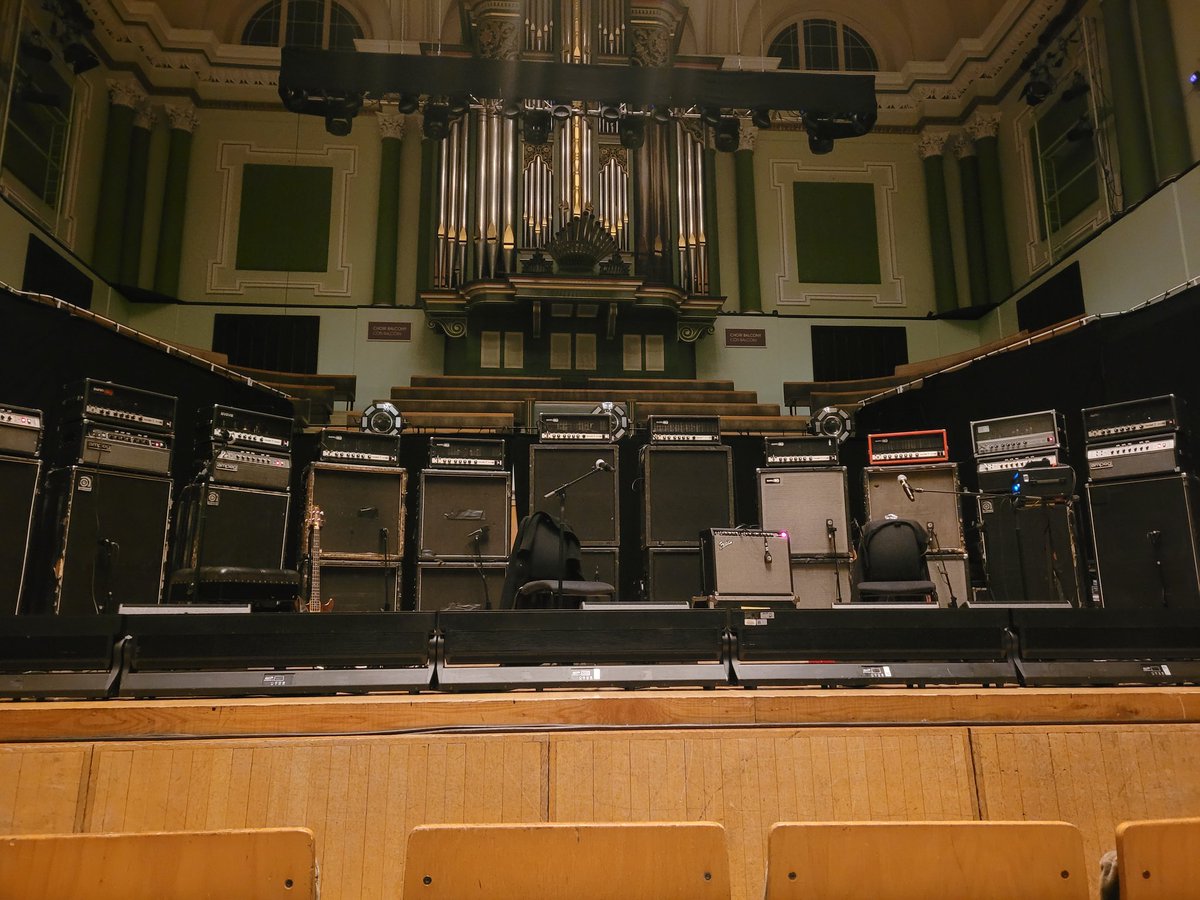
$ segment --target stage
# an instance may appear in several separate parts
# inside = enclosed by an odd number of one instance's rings
[[[0,703],[0,831],[21,833],[306,825],[315,831],[325,898],[396,897],[402,877],[404,840],[414,825],[437,822],[703,820],[721,821],[728,831],[735,898],[761,897],[767,828],[784,820],[1052,819],[1073,822],[1083,830],[1089,862],[1113,845],[1114,826],[1127,819],[1196,815],[1200,804],[1200,687],[1100,688],[670,689],[193,700],[12,701]]]

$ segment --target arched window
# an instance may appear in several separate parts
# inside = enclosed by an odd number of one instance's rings
[[[819,71],[879,71],[878,57],[867,41],[857,30],[835,20],[812,18],[785,27],[770,44],[767,55],[781,58],[780,68]]]
[[[342,6],[332,0],[288,0],[286,39],[281,42],[280,31],[282,0],[271,0],[251,16],[243,32],[241,44],[258,46],[278,46],[282,44],[340,50],[354,50],[354,39],[363,37],[362,29],[352,15]],[[327,5],[329,14],[329,37],[327,46],[323,39]]]

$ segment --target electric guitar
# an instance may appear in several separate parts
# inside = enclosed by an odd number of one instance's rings
[[[320,580],[320,531],[323,524],[324,514],[320,508],[314,505],[309,512],[306,522],[310,537],[309,545],[310,555],[310,572],[308,600],[299,604],[302,612],[318,613],[331,611],[334,605],[334,598],[322,599]]]

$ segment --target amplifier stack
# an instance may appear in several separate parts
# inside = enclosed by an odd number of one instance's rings
[[[40,410],[0,404],[0,597],[5,598],[3,614],[13,614],[25,608],[26,599],[22,594],[27,569],[41,464],[39,457],[43,435],[43,416]]]
[[[759,500],[763,529],[787,534],[793,599],[797,606],[803,608],[827,608],[850,601],[851,543],[847,469],[839,465],[839,443],[834,437],[767,438],[764,445],[766,466],[756,470]]]
[[[1184,408],[1181,398],[1165,395],[1083,410],[1089,482],[1086,487],[1102,604],[1111,608],[1200,608],[1200,562],[1194,526],[1197,491],[1196,477],[1188,471]]]
[[[416,609],[425,611],[499,608],[507,560],[512,540],[510,529],[512,517],[512,475],[505,467],[503,440],[434,437],[429,444],[429,466],[420,472],[417,548]]]

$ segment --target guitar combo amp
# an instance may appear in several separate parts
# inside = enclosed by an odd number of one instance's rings
[[[711,605],[779,603],[794,607],[794,598],[788,536],[785,532],[736,529],[710,529],[702,534],[703,590]]]

